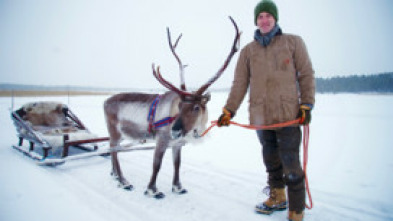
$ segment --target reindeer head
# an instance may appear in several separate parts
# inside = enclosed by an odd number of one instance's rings
[[[181,136],[186,136],[190,135],[197,139],[205,128],[208,119],[208,115],[206,105],[210,98],[210,93],[205,93],[208,87],[214,83],[223,73],[229,64],[234,54],[238,51],[240,35],[237,25],[233,18],[229,17],[236,30],[234,41],[230,52],[223,65],[215,75],[211,78],[196,91],[192,92],[187,91],[186,88],[184,78],[184,70],[186,66],[182,64],[180,59],[175,50],[182,35],[179,36],[174,45],[172,42],[170,32],[168,28],[167,29],[168,40],[170,48],[179,65],[181,84],[180,88],[175,87],[174,85],[161,76],[159,65],[156,70],[154,63],[152,66],[154,77],[164,86],[170,90],[175,92],[180,96],[181,100],[179,104],[179,115],[172,128],[172,137],[177,138]]]

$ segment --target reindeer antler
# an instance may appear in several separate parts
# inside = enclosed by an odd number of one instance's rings
[[[152,68],[154,77],[164,86],[168,89],[175,92],[181,96],[192,96],[193,94],[184,90],[180,89],[179,89],[176,87],[174,85],[163,78],[160,72],[160,67],[158,66],[156,71],[155,66],[156,65],[152,64]]]
[[[174,45],[172,44],[171,35],[169,28],[167,26],[167,33],[169,46],[171,50],[172,53],[177,61],[179,65],[179,71],[180,75],[181,87],[180,85],[181,90],[186,91],[185,81],[184,76],[184,70],[187,65],[183,65],[180,59],[175,50],[177,46],[177,45],[180,40],[182,36],[182,34],[179,35]]]
[[[241,32],[240,33],[237,25],[233,18],[230,15],[229,18],[234,26],[236,31],[236,33],[232,47],[230,52],[223,65],[214,76],[209,79],[205,84],[200,87],[196,93],[198,95],[202,95],[208,87],[216,81],[223,73],[229,64],[234,54],[238,51],[240,42],[240,38]]]
[[[193,93],[186,91],[185,83],[184,78],[184,69],[187,65],[183,65],[180,59],[175,50],[179,41],[182,36],[181,33],[173,45],[172,42],[170,33],[169,28],[167,28],[168,40],[170,48],[172,52],[179,64],[180,75],[181,81],[181,87],[180,89],[176,87],[171,83],[163,78],[160,72],[159,65],[156,70],[153,63],[152,68],[154,77],[164,86],[168,89],[175,92],[180,95],[183,99],[192,97],[196,98],[197,97],[201,97],[205,90],[219,78],[225,70],[229,64],[234,54],[238,51],[239,47],[239,42],[241,33],[239,33],[238,27],[236,23],[230,15],[229,17],[235,28],[236,33],[232,47],[230,52],[223,65],[215,75],[211,78],[210,78],[208,82],[201,86],[196,93]]]

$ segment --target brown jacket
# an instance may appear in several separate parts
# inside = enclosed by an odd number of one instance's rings
[[[249,105],[250,123],[254,125],[267,125],[289,121],[295,119],[299,110],[300,104],[309,104],[313,105],[315,101],[315,84],[314,71],[305,45],[301,37],[287,34],[283,34],[274,37],[271,42],[267,47],[263,47],[255,40],[247,45],[242,49],[236,66],[234,79],[230,93],[225,107],[235,113],[243,100],[248,88],[249,88]]]

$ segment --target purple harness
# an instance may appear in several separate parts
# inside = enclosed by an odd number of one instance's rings
[[[159,128],[167,125],[172,123],[177,117],[177,115],[173,117],[167,117],[155,122],[154,123],[155,118],[156,110],[159,102],[162,96],[163,95],[157,95],[155,99],[152,103],[150,107],[148,117],[147,119],[149,123],[148,131],[149,133],[153,133],[156,128]]]

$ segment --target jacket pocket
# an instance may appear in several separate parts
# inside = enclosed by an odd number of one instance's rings
[[[281,102],[280,115],[281,121],[288,121],[293,120],[296,118],[299,108],[299,101],[297,98],[285,96],[281,96]]]
[[[249,111],[250,117],[250,122],[253,124],[259,125],[263,125],[266,121],[265,117],[266,113],[265,99],[262,97],[254,99],[252,99],[250,101]]]

